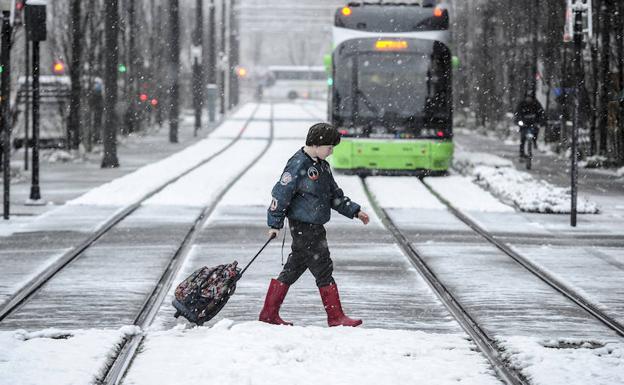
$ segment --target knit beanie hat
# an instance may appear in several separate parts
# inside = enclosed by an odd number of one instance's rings
[[[305,145],[310,146],[314,146],[331,145],[335,146],[339,144],[341,139],[341,135],[335,127],[330,124],[326,123],[317,123],[310,127],[307,136]]]

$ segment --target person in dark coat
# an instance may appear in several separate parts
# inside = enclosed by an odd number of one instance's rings
[[[267,215],[270,237],[277,237],[287,217],[292,238],[292,250],[282,271],[277,278],[271,280],[263,308],[259,316],[260,321],[280,325],[293,325],[279,317],[279,310],[289,288],[308,268],[315,278],[327,316],[329,326],[359,326],[362,320],[348,318],[343,312],[337,287],[333,277],[333,265],[328,247],[324,225],[329,221],[332,209],[349,218],[357,218],[366,225],[369,221],[369,217],[358,204],[350,200],[339,187],[333,177],[329,163],[325,160],[333,151],[333,147],[340,142],[340,134],[331,124],[319,123],[312,126],[308,132],[305,145],[290,158],[279,180],[272,189],[272,199]]]
[[[522,101],[518,105],[514,117],[514,122],[520,126],[520,158],[526,158],[525,152],[524,152],[526,140],[526,136],[529,130],[533,129],[533,135],[534,145],[537,149],[537,138],[539,133],[539,129],[538,125],[544,123],[545,116],[543,106],[529,93],[527,93]]]

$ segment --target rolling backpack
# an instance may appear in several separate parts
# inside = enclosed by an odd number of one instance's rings
[[[272,235],[242,271],[238,266],[238,262],[210,267],[205,266],[196,270],[176,287],[175,294],[172,304],[176,310],[174,317],[177,318],[181,315],[189,321],[200,326],[205,322],[213,318],[225,305],[231,296],[235,291],[237,281],[241,278],[243,274],[274,237]]]

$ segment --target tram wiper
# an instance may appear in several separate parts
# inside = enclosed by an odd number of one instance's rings
[[[372,112],[378,117],[380,117],[380,111],[378,107],[371,103],[371,102],[365,94],[358,88],[356,89],[357,95],[358,95],[362,98],[365,104],[371,112]]]

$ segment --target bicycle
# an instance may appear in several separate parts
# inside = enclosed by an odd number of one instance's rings
[[[530,170],[532,166],[533,153],[533,149],[535,137],[536,124],[529,124],[526,126],[526,130],[524,130],[524,134],[522,134],[523,129],[525,126],[523,121],[519,121],[518,124],[521,130],[521,135],[523,135],[527,146],[527,152],[525,161],[526,169]]]

